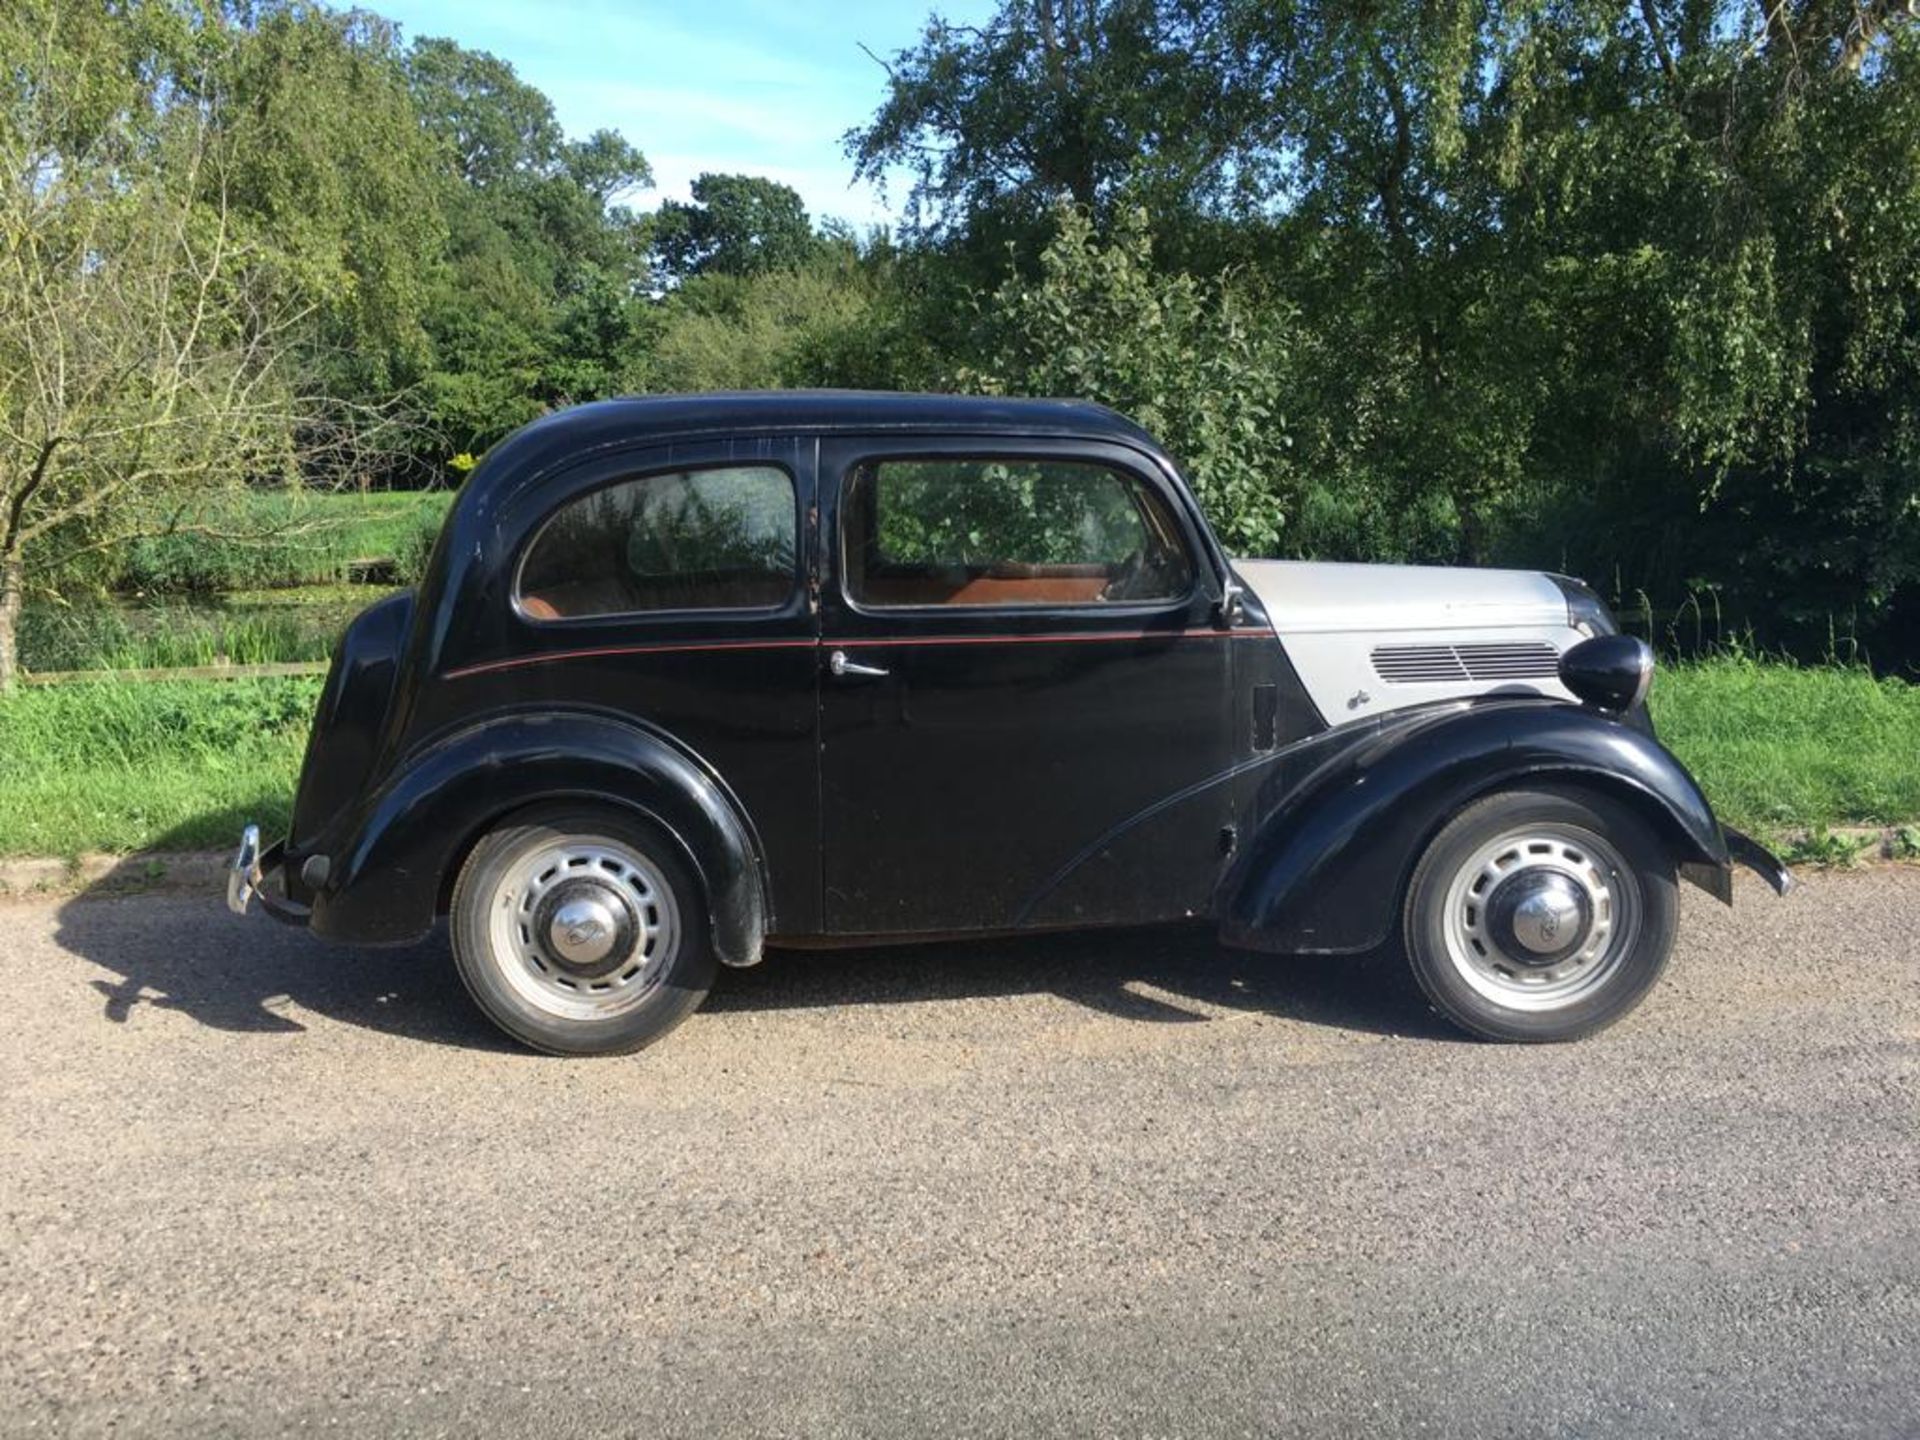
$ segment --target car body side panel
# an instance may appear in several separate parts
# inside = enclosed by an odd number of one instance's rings
[[[496,716],[447,736],[399,766],[352,820],[326,882],[313,899],[312,927],[324,937],[361,943],[403,943],[421,938],[433,922],[443,886],[467,848],[485,831],[531,804],[572,798],[624,806],[654,822],[682,846],[706,893],[717,954],[730,965],[756,962],[769,919],[760,848],[737,803],[715,775],[665,737],[614,717],[576,711],[525,710]]]
[[[1219,907],[1223,937],[1231,943],[1276,951],[1345,953],[1370,949],[1384,941],[1394,927],[1405,882],[1428,839],[1458,809],[1497,787],[1551,781],[1581,783],[1622,797],[1639,809],[1668,841],[1678,864],[1722,876],[1730,865],[1726,841],[1704,795],[1675,758],[1642,730],[1596,712],[1550,701],[1500,699],[1442,705],[1327,732],[1279,760],[1260,786],[1258,830],[1226,877]]]

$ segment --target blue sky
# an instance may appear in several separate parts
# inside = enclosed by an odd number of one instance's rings
[[[931,9],[956,22],[983,20],[994,9],[991,0],[838,0],[834,3],[724,0],[672,5],[620,0],[371,0],[370,7],[401,24],[405,39],[438,34],[502,57],[551,98],[570,136],[605,127],[618,129],[648,156],[657,186],[634,199],[644,209],[669,196],[684,198],[689,181],[704,170],[766,174],[798,189],[816,219],[834,215],[863,226],[884,220],[905,201],[903,180],[889,186],[890,207],[867,185],[850,188],[851,165],[840,149],[845,130],[870,118],[882,95],[884,72],[860,48],[862,42],[883,57],[915,41]]]

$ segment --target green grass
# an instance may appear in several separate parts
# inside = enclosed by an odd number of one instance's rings
[[[299,588],[235,591],[217,599],[175,597],[149,602],[99,602],[60,606],[45,602],[30,602],[23,614],[19,638],[23,666],[30,672],[187,667],[217,664],[262,664],[326,659],[345,624],[361,609],[390,592],[388,586],[328,585]]]
[[[355,566],[374,561],[398,584],[416,580],[451,499],[450,492],[319,492],[272,490],[247,492],[222,503],[197,529],[142,538],[125,547],[107,581],[116,593],[146,595],[216,594],[240,589],[338,584],[355,578]]]
[[[1900,824],[1920,818],[1920,687],[1895,679],[1876,679],[1863,667],[1833,666],[1810,667],[1732,656],[1665,667],[1656,677],[1651,704],[1661,738],[1691,769],[1725,822],[1763,834],[1853,824]]]
[[[319,679],[304,678],[134,683],[93,682],[24,690],[0,698],[0,854],[72,855],[84,850],[192,849],[228,845],[247,819],[283,832]],[[1895,824],[1920,819],[1920,688],[1848,668],[1804,668],[1725,657],[1666,668],[1655,685],[1654,709],[1663,740],[1693,769],[1724,820],[1763,835],[1860,823]]]
[[[92,682],[17,691],[0,699],[0,853],[69,856],[88,850],[201,849],[233,844],[244,822],[257,819],[268,831],[284,833],[307,730],[322,682],[317,676],[279,679],[136,683]]]

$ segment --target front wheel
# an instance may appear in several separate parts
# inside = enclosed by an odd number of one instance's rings
[[[1463,809],[1434,838],[1415,869],[1405,900],[1404,937],[1413,972],[1431,1004],[1454,1023],[1481,1037],[1503,1041],[1546,1042],[1579,1038],[1613,1023],[1637,1005],[1657,982],[1667,963],[1676,927],[1677,899],[1673,861],[1662,842],[1636,814],[1603,795],[1545,789],[1500,792]]]
[[[571,1056],[635,1051],[663,1035],[698,1007],[713,983],[716,967],[700,891],[671,840],[644,822],[607,809],[555,807],[519,817],[483,837],[466,859],[452,895],[450,926],[456,968],[477,1005],[501,1028],[532,1048]]]

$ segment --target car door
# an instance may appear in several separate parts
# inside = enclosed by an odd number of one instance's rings
[[[1221,863],[1230,799],[1215,781],[1230,767],[1231,635],[1215,623],[1220,588],[1189,504],[1149,458],[1123,445],[1039,440],[1015,444],[964,437],[845,437],[824,442],[819,459],[823,553],[831,569],[822,588],[821,797],[824,915],[829,932],[878,934],[1151,921],[1205,910]]]

